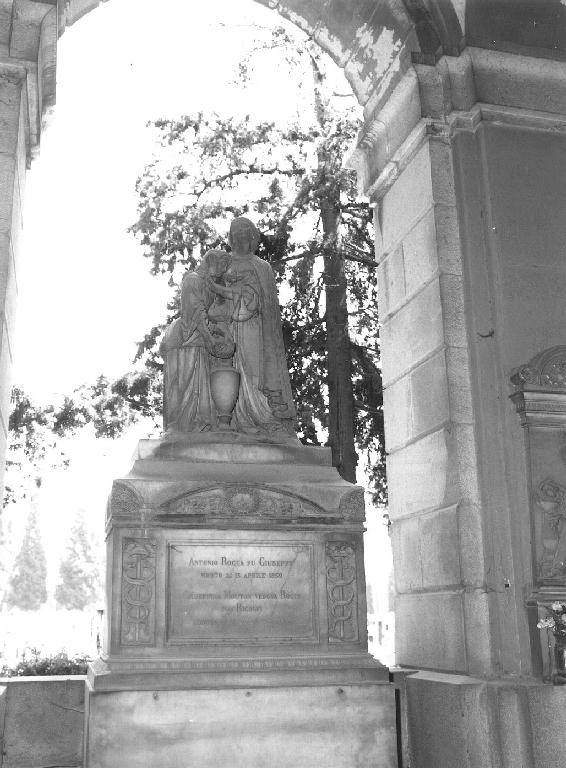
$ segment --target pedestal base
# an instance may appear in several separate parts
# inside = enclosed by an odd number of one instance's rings
[[[387,682],[342,685],[286,686],[271,688],[215,689],[156,691],[89,692],[87,708],[86,768],[139,768],[146,765],[155,768],[185,768],[192,765],[201,768],[311,768],[318,765],[327,768],[353,768],[359,766],[375,768],[393,768],[397,767],[394,687]]]

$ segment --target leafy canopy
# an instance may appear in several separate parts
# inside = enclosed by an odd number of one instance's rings
[[[326,60],[315,46],[278,27],[262,45],[260,41],[242,63],[240,86],[249,85],[255,52],[277,55],[311,79],[310,108],[295,122],[284,124],[203,112],[153,122],[158,150],[137,181],[138,217],[131,230],[140,242],[154,274],[168,274],[173,291],[165,322],[149,331],[138,347],[138,357],[145,360],[149,369],[160,370],[162,364],[157,352],[158,340],[165,327],[179,313],[179,282],[185,270],[194,268],[206,250],[219,247],[229,249],[226,240],[230,221],[234,216],[247,215],[255,221],[262,235],[257,254],[271,264],[279,284],[283,327],[291,379],[298,410],[299,437],[304,443],[319,444],[328,430],[328,365],[326,325],[329,288],[328,264],[338,265],[346,277],[347,330],[351,358],[356,447],[365,455],[375,501],[385,500],[385,483],[381,376],[379,359],[376,266],[373,256],[373,215],[367,201],[358,197],[354,175],[342,162],[361,125],[352,110],[328,93]],[[330,204],[336,213],[336,227],[330,238],[323,225],[324,210]]]

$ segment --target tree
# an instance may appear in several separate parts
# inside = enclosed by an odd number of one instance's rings
[[[46,577],[47,573],[45,553],[42,544],[35,505],[32,501],[25,532],[20,552],[16,558],[12,575],[10,580],[8,594],[6,600],[7,605],[11,607],[17,607],[23,610],[37,610],[47,600]]]
[[[157,421],[161,412],[162,392],[161,378],[150,369],[126,374],[113,382],[100,375],[93,384],[81,386],[60,402],[41,406],[34,404],[22,390],[16,387],[12,390],[12,409],[9,420],[9,447],[6,468],[4,504],[15,503],[29,497],[42,482],[42,475],[46,469],[63,468],[68,465],[69,459],[59,446],[58,439],[74,433],[88,424],[92,425],[97,437],[117,437],[130,425],[145,417],[151,417]]]
[[[60,565],[59,574],[60,579],[55,589],[55,598],[58,607],[73,610],[83,610],[97,600],[100,583],[100,577],[92,543],[85,527],[84,515],[79,512],[71,529],[66,548],[65,556]]]
[[[317,423],[327,430],[334,464],[345,478],[355,481],[356,445],[368,455],[374,497],[383,500],[385,489],[381,377],[379,363],[375,262],[373,258],[372,216],[368,202],[357,197],[354,176],[341,163],[359,128],[359,121],[328,95],[326,64],[320,51],[308,41],[299,41],[280,27],[243,59],[241,75],[245,85],[249,80],[252,57],[259,51],[279,51],[288,64],[308,74],[312,84],[310,113],[294,124],[280,126],[201,113],[172,120],[155,121],[161,155],[148,164],[137,183],[138,218],[131,228],[142,244],[154,274],[169,273],[171,286],[176,286],[184,269],[193,267],[207,248],[226,247],[225,236],[231,216],[251,214],[263,234],[258,253],[272,265],[286,300],[282,314],[291,380],[299,407],[298,419],[299,435],[304,443],[319,444]],[[161,367],[155,348],[165,323],[149,331],[137,352],[154,370]],[[178,293],[170,300],[168,322],[178,314]],[[320,382],[327,382],[327,398]]]

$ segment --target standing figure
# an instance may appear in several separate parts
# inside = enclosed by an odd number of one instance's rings
[[[231,305],[232,332],[236,348],[232,364],[240,374],[240,389],[232,421],[233,428],[244,433],[262,435],[275,439],[297,439],[294,427],[295,414],[283,340],[277,289],[272,269],[268,263],[255,255],[259,242],[259,233],[253,223],[245,217],[233,219],[230,227],[229,242],[232,249],[230,269],[225,273],[226,288],[210,281],[211,290],[228,299]]]
[[[173,321],[166,330],[160,350],[165,362],[164,385],[164,428],[166,432],[184,432],[207,431],[216,427],[216,410],[210,392],[210,355],[217,357],[226,357],[229,344],[224,333],[219,332],[215,323],[209,323],[208,313],[216,299],[216,295],[209,287],[209,279],[219,280],[226,271],[230,263],[230,254],[220,250],[211,250],[206,253],[196,270],[185,274],[181,286],[181,316]]]

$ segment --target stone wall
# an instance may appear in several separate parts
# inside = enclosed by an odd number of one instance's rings
[[[63,677],[39,677],[0,679],[0,768],[43,768],[47,766],[73,768],[82,766],[85,686],[85,678],[81,676]]]
[[[536,681],[488,681],[471,677],[428,672],[421,672],[405,678],[408,718],[411,724],[410,745],[405,754],[404,766],[415,768],[558,768],[564,765],[564,731],[566,727],[566,688],[549,686]]]
[[[481,610],[477,594],[463,591],[463,585],[481,582],[478,553],[469,550],[470,543],[482,541],[477,531],[477,499],[467,343],[462,290],[462,269],[457,246],[458,227],[449,156],[443,144],[423,135],[419,148],[396,180],[376,204],[376,217],[380,231],[381,338],[384,374],[388,475],[397,594],[398,656],[402,664],[467,671],[474,660],[467,657],[465,623]],[[473,655],[480,654],[486,640],[475,637]]]

